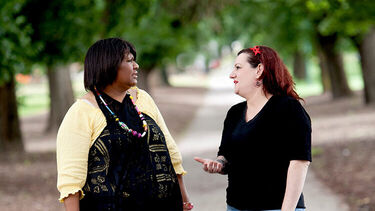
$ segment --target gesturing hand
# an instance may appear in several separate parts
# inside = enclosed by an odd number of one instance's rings
[[[209,173],[221,173],[223,167],[222,163],[219,162],[214,160],[201,158],[199,157],[194,157],[194,161],[195,160],[200,163],[203,164],[203,170]]]

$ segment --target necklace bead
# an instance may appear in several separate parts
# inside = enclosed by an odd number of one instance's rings
[[[148,128],[147,123],[144,118],[144,117],[136,105],[133,99],[133,97],[127,92],[126,95],[128,95],[129,94],[129,97],[134,106],[135,109],[141,120],[143,125],[144,131],[142,134],[136,131],[131,129],[123,122],[119,120],[119,119],[109,107],[102,97],[98,90],[97,90],[95,86],[94,88],[96,92],[96,93],[100,99],[107,109],[111,114],[115,120],[117,123],[118,121],[119,126],[126,131],[136,137],[140,138],[145,136]]]

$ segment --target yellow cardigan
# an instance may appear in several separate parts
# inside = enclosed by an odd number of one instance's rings
[[[81,199],[84,195],[82,189],[86,181],[88,161],[88,155],[90,147],[106,126],[106,119],[101,110],[87,101],[79,98],[71,107],[68,111],[59,129],[57,136],[57,144],[56,149],[58,178],[57,179],[57,187],[60,193],[60,202],[63,202],[64,198],[79,191],[81,192]],[[135,102],[140,111],[150,116],[158,125],[164,134],[174,169],[177,174],[187,174],[182,165],[182,159],[175,142],[170,133],[159,110],[150,95],[143,90],[134,87],[137,91],[137,98]]]

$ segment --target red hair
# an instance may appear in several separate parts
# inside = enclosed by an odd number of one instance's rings
[[[277,52],[271,48],[266,46],[258,46],[260,50],[260,54],[255,55],[253,50],[249,48],[244,49],[240,51],[237,55],[244,53],[248,54],[248,61],[253,68],[255,68],[261,63],[264,67],[262,74],[259,79],[263,81],[263,90],[265,93],[269,93],[273,95],[286,95],[292,97],[297,100],[303,100],[297,93],[295,90],[295,84],[290,73],[285,65],[280,58]]]

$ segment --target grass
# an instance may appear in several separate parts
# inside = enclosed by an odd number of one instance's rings
[[[17,92],[18,110],[21,117],[26,116],[37,114],[47,110],[47,109],[49,105],[48,88],[47,84],[45,80],[42,81],[37,83],[23,84],[17,84]]]
[[[42,113],[48,110],[50,102],[48,87],[48,83],[44,80],[38,83],[22,84],[17,84],[17,96],[19,116],[23,117],[35,115]],[[76,97],[81,96],[85,93],[81,80],[73,80],[73,87],[74,93]]]
[[[48,109],[49,103],[49,98],[47,94],[47,93],[43,94],[36,94],[24,95],[18,98],[19,106],[19,113],[21,117],[26,116],[28,116],[40,113]]]

